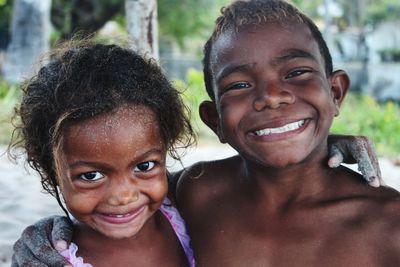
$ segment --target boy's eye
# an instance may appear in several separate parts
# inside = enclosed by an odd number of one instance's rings
[[[104,176],[100,172],[94,171],[95,172],[90,172],[84,173],[79,176],[80,179],[87,181],[96,181],[103,178]]]
[[[145,172],[150,170],[154,168],[155,164],[155,162],[151,161],[146,161],[148,162],[144,162],[140,163],[136,166],[134,170],[138,172]]]
[[[291,72],[285,77],[286,79],[293,78],[299,76],[303,74],[312,72],[311,70],[307,69],[302,69],[300,70],[295,70]]]
[[[232,90],[236,90],[248,88],[251,86],[249,83],[245,82],[237,82],[239,83],[235,83],[230,85],[226,87],[225,91]]]

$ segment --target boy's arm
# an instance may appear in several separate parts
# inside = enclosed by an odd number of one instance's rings
[[[34,224],[27,227],[23,232],[19,240],[14,245],[14,253],[12,259],[12,267],[23,266],[71,266],[58,252],[66,249],[72,238],[72,226],[68,218],[64,216],[53,216],[42,219]]]
[[[176,199],[176,190],[178,181],[184,169],[177,171],[168,173],[168,197],[176,207],[177,204]]]
[[[378,160],[373,143],[367,137],[361,136],[332,135],[331,135],[329,135],[328,142],[330,157],[328,164],[331,168],[338,167],[342,163],[358,163],[358,168],[367,182],[374,187],[378,187],[385,184],[384,183],[381,177],[381,173]]]

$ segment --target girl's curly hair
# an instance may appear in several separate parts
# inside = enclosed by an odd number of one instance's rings
[[[30,79],[22,86],[23,94],[22,102],[16,109],[14,121],[18,120],[8,152],[12,156],[11,150],[21,147],[27,152],[27,163],[40,174],[42,186],[45,190],[57,198],[60,205],[61,203],[57,189],[56,168],[53,150],[62,136],[63,125],[67,122],[79,122],[115,110],[124,105],[144,105],[152,109],[157,117],[162,139],[170,156],[179,160],[178,148],[187,148],[195,141],[194,133],[189,121],[188,110],[181,100],[180,94],[167,79],[158,65],[152,59],[146,59],[130,49],[125,49],[115,45],[109,45],[97,44],[89,40],[68,42],[52,53],[50,61],[39,70],[38,74]]]

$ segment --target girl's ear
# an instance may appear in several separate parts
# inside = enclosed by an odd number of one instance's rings
[[[332,73],[330,78],[331,82],[331,90],[333,99],[332,99],[335,106],[335,116],[338,116],[339,114],[340,107],[346,95],[349,88],[350,82],[350,80],[346,72],[342,70],[337,70]]]
[[[204,101],[200,104],[199,109],[199,111],[201,119],[218,137],[221,143],[226,143],[221,130],[219,115],[214,102],[210,101]]]

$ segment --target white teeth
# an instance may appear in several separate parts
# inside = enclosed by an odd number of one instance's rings
[[[305,121],[306,120],[301,120],[299,121],[287,124],[281,127],[275,128],[266,128],[255,132],[257,136],[282,133],[295,130],[299,128],[304,125]]]
[[[121,218],[125,217],[129,215],[129,213],[127,214],[120,214],[122,215],[118,214],[109,214],[108,216],[112,217]]]

